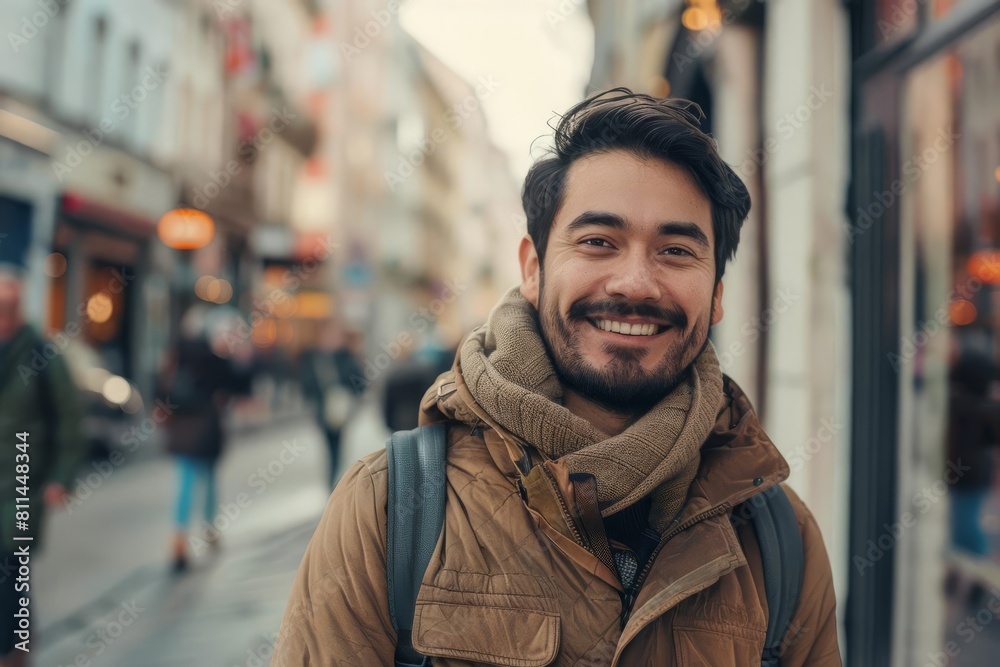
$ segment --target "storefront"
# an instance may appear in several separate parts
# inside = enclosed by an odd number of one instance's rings
[[[21,124],[7,124],[0,132],[0,263],[9,263],[23,268],[25,272],[25,293],[21,303],[25,316],[30,322],[41,323],[47,312],[47,300],[46,277],[42,270],[42,260],[49,251],[56,200],[55,182],[51,175],[51,163],[47,152],[55,134],[29,122]]]
[[[116,374],[133,380],[136,376],[136,323],[145,317],[140,285],[137,280],[140,267],[148,265],[149,242],[155,229],[154,222],[95,202],[75,193],[61,196],[51,253],[46,260],[46,271],[50,278],[50,310],[46,327],[51,331],[64,330],[73,323],[73,331],[79,327],[83,342],[98,352],[106,368]]]
[[[170,328],[170,295],[165,276],[170,266],[170,251],[156,239],[156,221],[176,203],[176,189],[166,172],[109,146],[92,146],[80,166],[63,173],[53,204],[50,233],[37,239],[45,250],[35,263],[45,275],[47,309],[42,320],[49,332],[71,328],[79,333],[79,343],[95,350],[105,369],[134,383],[143,396],[152,396]],[[63,135],[56,156],[82,144],[71,135]]]
[[[851,561],[846,612],[846,662],[851,665],[994,665],[1000,640],[1000,598],[992,594],[1000,588],[1000,495],[994,463],[1000,428],[1000,272],[1000,2],[889,0],[854,4],[852,15],[854,53],[851,224],[847,232],[850,241],[853,325],[850,546]]]

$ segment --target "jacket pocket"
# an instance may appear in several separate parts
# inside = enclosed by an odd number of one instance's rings
[[[737,632],[729,633],[723,629],[713,630],[674,625],[673,632],[675,665],[686,667],[760,667],[762,654],[762,637],[760,643]]]
[[[418,602],[415,613],[413,635],[414,648],[431,657],[451,658],[495,665],[515,667],[542,667],[555,661],[560,642],[560,619],[558,613],[530,609],[483,605],[473,606],[440,602]]]

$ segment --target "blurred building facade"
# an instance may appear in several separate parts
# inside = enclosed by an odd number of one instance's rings
[[[984,433],[976,415],[955,410],[981,405],[984,419],[996,417],[998,272],[995,264],[1000,204],[1000,3],[938,1],[912,5],[904,2],[862,3],[852,13],[852,48],[854,59],[851,216],[852,325],[854,346],[851,547],[853,567],[847,618],[857,637],[856,650],[891,659],[893,665],[934,663],[987,664],[995,661],[997,641],[980,629],[967,636],[967,618],[992,607],[1000,577],[997,522],[1000,516],[995,457],[996,435]],[[959,387],[957,369],[972,358],[993,386],[956,404]],[[907,526],[894,541],[893,558],[879,557],[887,530],[900,524]],[[972,545],[965,534],[972,531],[982,543]],[[965,598],[963,585],[981,592]]]
[[[111,20],[108,3],[86,2],[67,6],[57,3],[12,2],[3,4],[4,25],[18,26],[0,69],[2,132],[4,206],[15,213],[2,216],[9,233],[21,239],[15,248],[4,243],[4,259],[28,267],[26,307],[30,318],[52,330],[76,331],[89,344],[102,348],[108,370],[148,385],[152,358],[166,343],[149,340],[155,333],[147,314],[166,304],[167,288],[155,273],[166,257],[155,240],[156,220],[177,201],[170,170],[163,164],[160,128],[168,111],[165,101],[171,53],[171,33],[151,26],[169,24],[172,10],[161,2],[125,3]]]
[[[316,34],[324,35],[327,53],[335,52],[330,85],[321,95],[321,171],[329,175],[331,228],[337,240],[334,284],[338,310],[346,326],[367,332],[367,355],[374,358],[383,353],[395,359],[428,344],[449,346],[483,320],[502,290],[518,282],[515,248],[522,231],[509,223],[519,209],[516,186],[510,178],[505,159],[488,135],[481,101],[493,92],[491,81],[465,82],[401,28],[398,15],[399,5],[357,0],[332,0],[325,5],[326,19]],[[370,368],[365,380],[374,381],[384,368]]]
[[[249,323],[267,251],[253,245],[251,232],[265,225],[289,227],[295,183],[315,142],[315,130],[304,108],[304,88],[296,85],[300,44],[314,9],[307,3],[89,0],[45,3],[15,1],[2,5],[3,25],[16,27],[6,38],[14,54],[0,63],[0,202],[4,231],[13,242],[2,244],[0,260],[26,266],[28,319],[98,350],[106,368],[129,379],[146,396],[152,395],[165,354],[176,334],[183,310],[194,303],[229,304]],[[207,246],[193,251],[173,251],[158,236],[158,222],[168,212],[187,206],[210,214],[215,232]],[[216,279],[215,291],[195,290],[197,277]]]
[[[959,570],[983,590],[1000,584],[989,562],[956,554],[947,537],[954,528],[945,495],[954,495],[946,459],[949,368],[966,348],[987,349],[997,361],[993,267],[1000,179],[998,49],[1000,2],[860,2],[763,3],[743,1],[663,0],[656,2],[589,2],[588,9],[596,27],[592,90],[621,84],[656,95],[687,98],[699,103],[722,154],[746,183],[754,202],[737,258],[725,276],[726,317],[712,334],[725,371],[738,380],[755,402],[767,430],[792,467],[790,482],[809,503],[827,540],[838,591],[847,662],[853,665],[946,664],[945,648],[955,637],[954,602],[944,595],[945,572]],[[996,494],[985,516],[998,517]],[[982,664],[967,650],[965,664]]]
[[[27,267],[28,318],[54,333],[80,329],[80,341],[98,350],[105,364],[150,396],[186,309],[197,304],[228,309],[233,346],[251,346],[256,356],[280,370],[301,349],[315,344],[326,321],[364,332],[371,357],[389,347],[404,355],[428,342],[449,346],[484,318],[502,291],[517,282],[518,196],[504,157],[488,136],[481,103],[498,85],[488,80],[465,82],[399,27],[398,4],[350,0],[138,0],[82,0],[72,3],[17,0],[0,7],[13,55],[0,63],[0,214],[0,259]],[[179,250],[175,239],[159,238],[160,222],[169,211],[199,210],[211,219],[212,235],[195,249]]]

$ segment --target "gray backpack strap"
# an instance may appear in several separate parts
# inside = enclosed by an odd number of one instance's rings
[[[416,652],[412,645],[412,628],[418,591],[443,527],[446,496],[445,474],[446,454],[446,427],[441,423],[393,433],[386,445],[388,464],[388,487],[386,564],[389,610],[393,626],[397,633],[395,667],[416,667],[430,664],[428,659]]]
[[[764,649],[762,657],[762,667],[779,667],[781,660],[781,645],[788,631],[793,615],[797,608],[803,580],[804,562],[803,544],[796,516],[788,497],[780,485],[775,486],[749,499],[745,504],[750,506],[741,516],[749,515],[755,531],[760,550],[768,609],[768,622]]]

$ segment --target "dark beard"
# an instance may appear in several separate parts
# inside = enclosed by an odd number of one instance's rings
[[[600,368],[594,367],[580,352],[576,334],[556,311],[548,312],[544,306],[544,273],[539,284],[539,315],[540,329],[555,370],[563,385],[603,408],[620,415],[634,415],[643,414],[670,393],[687,377],[692,363],[707,346],[709,339],[708,331],[703,333],[696,323],[677,349],[672,348],[654,371],[646,372],[641,367],[642,351],[631,347],[606,345],[605,350],[613,355],[612,362]],[[683,311],[671,311],[647,304],[633,306],[623,303],[600,302],[600,311],[624,315],[632,314],[662,318],[670,322],[680,331],[686,331],[687,318]],[[584,315],[589,312],[596,312],[595,304],[577,303],[570,308],[570,319],[586,322]],[[714,301],[710,308],[709,323],[714,312]]]

